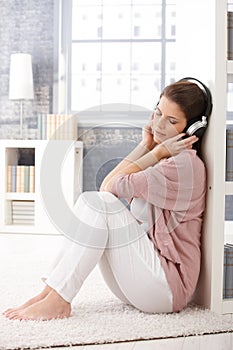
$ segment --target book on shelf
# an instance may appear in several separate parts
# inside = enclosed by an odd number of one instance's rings
[[[23,188],[24,192],[30,192],[30,186],[29,188],[30,178],[30,166],[25,166],[24,169],[24,181]]]
[[[19,210],[31,211],[29,210],[33,211],[35,206],[35,204],[33,200],[12,200],[12,207],[14,210],[18,210],[21,211]]]
[[[13,219],[13,225],[34,225],[34,219],[31,221],[23,221],[15,219],[14,221]]]
[[[23,225],[33,225],[34,223],[34,211],[35,205],[34,201],[28,201],[12,200],[11,203],[12,220],[12,224]]]
[[[38,114],[38,139],[47,140],[77,140],[78,134],[78,129],[77,121],[75,116],[71,114]]]
[[[224,263],[223,278],[223,298],[226,298],[226,251],[227,249],[225,244],[224,246]]]
[[[223,284],[224,282],[223,289],[223,298],[227,299],[229,298],[233,298],[233,244],[228,244],[228,243],[224,245],[224,275]]]
[[[28,188],[30,193],[34,193],[35,191],[35,166],[31,166],[33,165],[29,166],[29,175],[27,179],[28,183],[29,181]]]
[[[7,170],[7,192],[31,192],[31,193],[35,192],[35,166],[21,165],[8,165]]]
[[[227,59],[229,60],[233,60],[233,13],[232,11],[228,11],[227,14],[227,34],[228,38],[227,55]]]
[[[229,124],[226,127],[226,181],[233,181],[233,125]]]

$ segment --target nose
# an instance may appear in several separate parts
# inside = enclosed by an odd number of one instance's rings
[[[157,117],[153,118],[152,123],[153,127],[157,127],[162,130],[163,129],[165,128],[166,119],[164,115],[159,115],[161,116],[155,116]]]

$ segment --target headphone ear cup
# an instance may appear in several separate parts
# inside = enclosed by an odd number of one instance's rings
[[[192,135],[193,136],[194,135],[198,137],[200,140],[204,134],[204,133],[206,129],[206,127],[201,126],[200,128],[195,131]]]
[[[207,120],[206,116],[202,116],[202,121],[199,120],[194,122],[190,121],[189,121],[188,125],[187,125],[185,130],[186,134],[190,136],[194,135],[200,138],[202,137],[206,129],[207,125]]]

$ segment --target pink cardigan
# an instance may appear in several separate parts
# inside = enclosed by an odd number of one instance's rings
[[[204,164],[196,154],[196,150],[185,150],[176,156],[161,160],[154,166],[142,171],[136,173],[119,175],[115,180],[113,184],[112,193],[118,197],[131,199],[136,196],[143,199],[149,203],[148,208],[149,231],[148,234],[160,256],[160,259],[173,295],[173,311],[179,311],[184,308],[191,299],[196,287],[200,269],[200,262],[201,258],[200,249],[200,240],[202,220],[202,216],[205,206],[206,180],[206,176]]]

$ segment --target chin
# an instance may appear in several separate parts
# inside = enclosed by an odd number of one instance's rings
[[[162,143],[162,140],[161,140],[156,137],[153,138],[156,144],[158,144]]]

